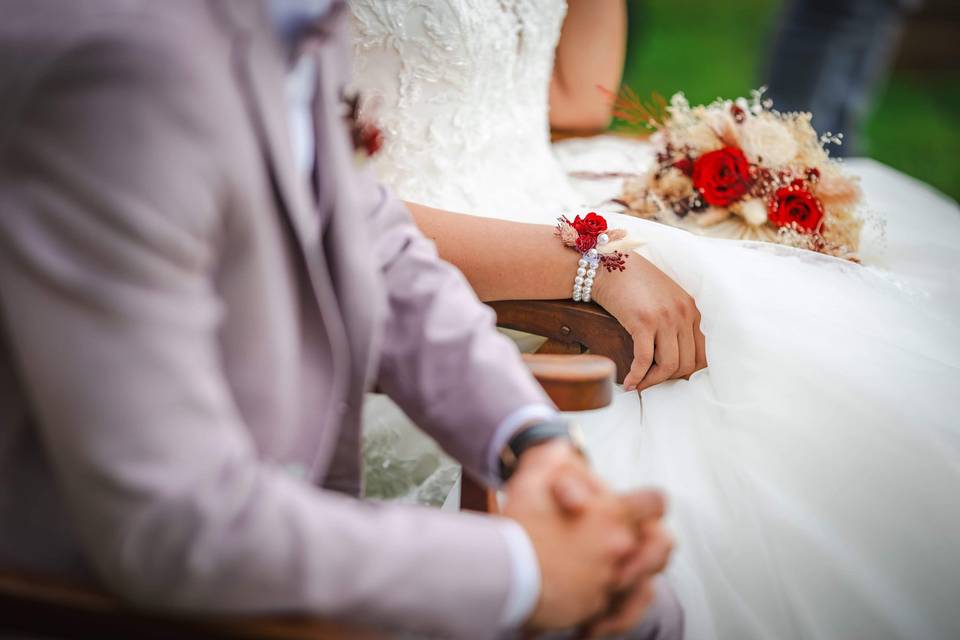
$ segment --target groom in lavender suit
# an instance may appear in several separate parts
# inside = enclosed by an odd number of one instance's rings
[[[347,65],[344,5],[336,1],[265,3],[231,0],[3,0],[0,41],[0,565],[92,580],[143,606],[176,611],[302,611],[463,638],[490,637],[516,629],[551,630],[592,622],[594,632],[633,629],[646,638],[677,638],[682,625],[678,607],[661,585],[651,588],[669,553],[656,495],[613,496],[595,479],[563,436],[558,417],[457,271],[439,260],[402,205],[356,165],[341,105]],[[508,483],[503,518],[358,502],[360,414],[364,393],[377,384],[476,477],[500,483],[500,454],[508,447],[523,451]]]

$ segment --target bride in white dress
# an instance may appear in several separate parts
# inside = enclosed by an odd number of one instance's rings
[[[667,575],[685,606],[690,639],[960,638],[960,239],[960,209],[924,185],[877,163],[856,159],[846,169],[860,176],[868,205],[884,223],[882,230],[867,228],[861,247],[862,266],[802,251],[761,244],[707,239],[651,222],[606,211],[607,221],[645,243],[638,252],[684,289],[699,308],[709,367],[690,376],[636,391],[621,391],[610,408],[579,416],[595,468],[617,488],[658,484],[669,494],[678,549]],[[548,88],[566,3],[561,0],[353,0],[357,83],[367,111],[384,131],[385,145],[372,164],[405,201],[492,218],[552,225],[558,213],[580,214],[617,195],[620,184],[570,181],[569,171],[636,171],[652,160],[645,144],[606,137],[549,144]],[[524,255],[489,255],[506,280]],[[375,403],[373,422],[403,420],[396,410]],[[498,222],[468,219],[466,237]],[[439,243],[444,256],[457,264],[456,243]]]

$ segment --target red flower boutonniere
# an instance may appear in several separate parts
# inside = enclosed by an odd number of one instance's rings
[[[374,123],[362,117],[360,113],[360,98],[358,94],[348,96],[344,95],[343,99],[349,109],[346,117],[351,140],[356,154],[365,158],[372,157],[381,150],[384,141],[382,132]]]

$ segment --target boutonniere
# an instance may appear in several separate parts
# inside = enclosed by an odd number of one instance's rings
[[[361,163],[377,154],[383,146],[383,135],[380,129],[370,119],[362,117],[360,113],[360,97],[358,93],[344,94],[343,100],[347,107],[346,121],[357,161]]]

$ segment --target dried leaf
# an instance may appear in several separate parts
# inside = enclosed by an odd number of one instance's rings
[[[616,94],[598,85],[598,89],[610,98],[613,108],[612,112],[614,116],[632,126],[652,130],[656,130],[665,125],[669,117],[668,104],[664,97],[657,92],[653,92],[649,102],[644,102],[630,87],[625,85],[621,87],[620,91]]]

